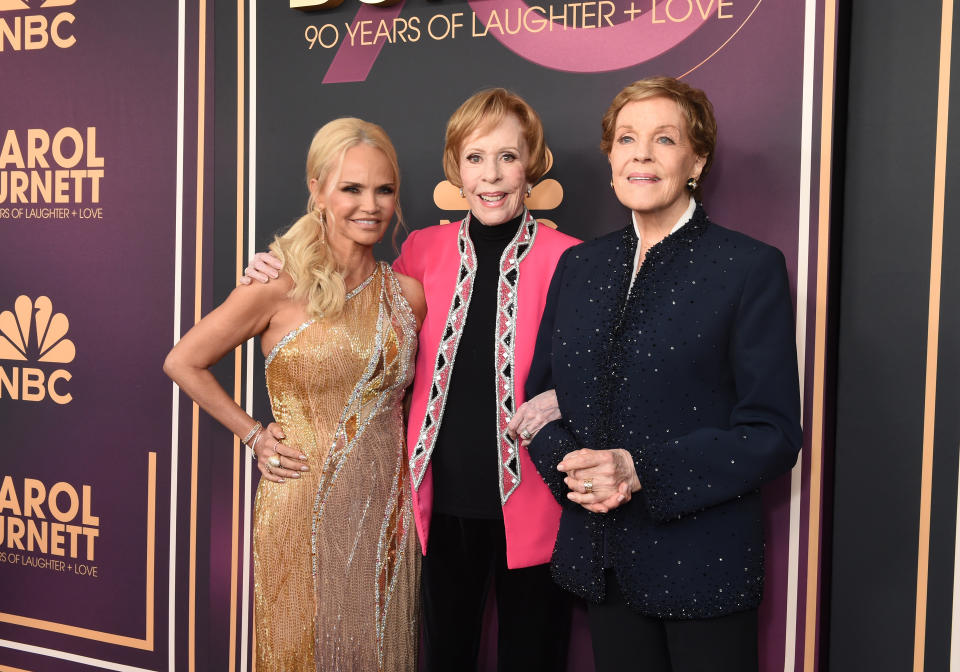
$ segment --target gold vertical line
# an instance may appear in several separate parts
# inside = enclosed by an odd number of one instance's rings
[[[229,672],[235,672],[237,652],[237,605],[238,601],[237,592],[239,549],[238,551],[239,535],[239,521],[240,469],[241,451],[239,438],[234,435],[233,476],[233,483],[232,494],[233,500],[231,540],[230,605]],[[238,346],[235,351],[235,400],[239,406],[240,386],[240,352],[242,348]]]
[[[243,267],[244,231],[244,148],[245,126],[244,106],[245,90],[244,51],[245,47],[243,38],[245,29],[244,0],[237,0],[237,95],[236,114],[237,124],[236,147],[236,255],[235,263],[236,275],[240,276]],[[238,595],[239,548],[240,464],[239,455],[240,451],[239,439],[235,437],[234,484],[234,503],[232,536],[233,552],[231,565],[230,672],[235,672],[237,657],[247,655],[246,651],[237,651],[236,646]],[[235,348],[234,375],[234,399],[237,404],[241,405],[242,373],[242,345]]]
[[[197,509],[198,452],[198,437],[199,407],[194,401],[193,405],[192,422],[191,486],[190,495],[191,517],[190,522],[190,543],[188,596],[188,664],[190,672],[194,672],[196,608],[196,555]]]
[[[204,191],[205,136],[206,38],[206,0],[199,0],[198,17],[198,47],[197,120],[196,209],[195,218],[196,234],[194,324],[200,321],[202,310],[202,271]],[[194,401],[193,408],[192,449],[191,464],[191,501],[188,622],[188,668],[190,672],[195,671],[196,635],[196,550],[197,518],[199,406]]]
[[[155,560],[156,504],[156,452],[148,452],[148,459],[147,524],[146,552],[147,556],[146,569],[146,624],[145,643],[152,651],[154,644],[154,604],[155,582]]]
[[[916,611],[915,620],[914,671],[920,672],[924,669],[932,489],[932,475],[934,446],[941,289],[946,164],[953,12],[952,0],[944,0],[942,9],[934,176],[928,319],[922,449]]]
[[[811,430],[808,533],[807,546],[806,608],[804,632],[804,654],[803,663],[805,672],[814,672],[816,661],[817,623],[819,588],[820,521],[821,513],[825,380],[828,267],[829,249],[832,140],[836,26],[836,0],[826,0],[824,9],[823,66],[821,97],[821,130],[817,257],[816,309],[814,349],[813,396]]]

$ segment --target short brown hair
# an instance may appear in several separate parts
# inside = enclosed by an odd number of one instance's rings
[[[549,161],[542,123],[536,111],[521,97],[503,88],[493,88],[478,92],[462,103],[448,120],[443,158],[443,167],[447,180],[459,188],[463,185],[459,169],[459,154],[466,139],[478,129],[492,129],[510,114],[516,116],[521,125],[529,156],[529,161],[526,166],[526,180],[532,184],[536,182],[547,172]]]
[[[661,76],[639,80],[623,88],[614,98],[602,119],[602,130],[601,149],[608,156],[612,149],[617,118],[622,108],[630,102],[657,97],[664,97],[674,100],[680,108],[687,122],[687,132],[694,152],[706,158],[698,181],[702,182],[711,167],[717,138],[717,126],[712,105],[704,92],[674,78]]]

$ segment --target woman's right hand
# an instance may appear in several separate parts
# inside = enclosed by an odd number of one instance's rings
[[[555,389],[550,389],[536,396],[522,404],[517,410],[507,426],[507,430],[514,439],[520,438],[522,447],[527,447],[539,431],[547,424],[562,417],[559,407]]]
[[[265,479],[278,483],[283,483],[286,478],[299,478],[302,472],[310,471],[305,456],[301,452],[282,443],[285,438],[285,434],[278,423],[270,423],[255,441],[253,449],[257,457],[257,466]],[[280,459],[280,466],[272,466],[269,461],[272,456]]]
[[[568,499],[595,513],[605,513],[630,501],[633,493],[641,489],[632,457],[625,449],[605,449],[595,450],[583,448],[566,454],[557,468],[567,474],[564,482],[570,490],[567,494]]]
[[[266,283],[271,279],[275,279],[279,277],[279,272],[282,268],[283,264],[279,259],[270,252],[258,252],[254,256],[244,271],[244,275],[239,280],[239,284],[245,285],[251,283],[254,278],[262,283]]]

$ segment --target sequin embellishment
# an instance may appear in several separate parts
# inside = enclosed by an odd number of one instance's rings
[[[265,359],[264,369],[268,368],[279,351],[286,345],[293,340],[305,329],[314,323],[315,319],[309,319],[286,334],[271,350]]]
[[[517,443],[506,433],[506,426],[515,409],[514,351],[519,265],[533,244],[538,222],[525,210],[523,222],[516,235],[504,250],[499,263],[498,302],[495,330],[495,350],[499,480],[502,504],[506,501],[521,481],[520,464],[517,454]],[[476,254],[469,236],[470,213],[461,222],[457,239],[460,261],[456,288],[438,349],[431,388],[418,438],[410,459],[410,468],[415,488],[419,488],[428,467],[440,428],[451,376],[461,335],[465,324],[477,268]]]
[[[380,263],[369,281],[349,293],[341,312],[298,327],[288,334],[264,373],[274,418],[286,431],[288,445],[299,447],[310,468],[299,477],[280,484],[260,479],[253,517],[254,586],[257,668],[267,672],[285,670],[356,670],[416,672],[418,647],[420,554],[414,523],[403,419],[403,393],[413,376],[413,364],[417,346],[415,318],[389,266]]]
[[[501,500],[503,505],[521,482],[521,472],[517,441],[507,432],[507,426],[516,410],[514,366],[516,320],[518,305],[518,290],[520,263],[534,243],[537,227],[536,220],[526,211],[524,221],[516,236],[508,245],[501,258],[499,268],[497,316],[495,326],[495,373],[499,477]]]
[[[401,292],[398,281],[388,265],[381,264],[380,269],[383,274],[374,348],[364,373],[356,385],[343,411],[327,456],[323,464],[314,502],[311,541],[314,581],[318,575],[317,526],[324,513],[324,505],[341,469],[369,423],[389,400],[408,382],[413,356],[412,348],[416,346],[415,319]],[[383,660],[385,619],[397,576],[396,569],[403,559],[406,540],[412,528],[412,510],[407,502],[409,497],[404,481],[403,456],[398,452],[395,482],[391,483],[390,510],[386,511],[378,542],[375,593],[378,658],[382,666]],[[350,294],[355,295],[370,282],[372,276]],[[384,381],[395,381],[384,389]]]

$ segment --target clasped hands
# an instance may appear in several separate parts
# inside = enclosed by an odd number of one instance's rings
[[[605,513],[629,501],[633,493],[641,489],[632,457],[625,449],[600,450],[581,449],[565,455],[557,468],[568,475],[563,480],[570,490],[567,498],[594,513]],[[555,390],[551,389],[534,397],[519,407],[508,425],[508,430],[514,439],[519,438],[525,448],[544,425],[561,417]]]
[[[623,449],[595,450],[584,448],[566,454],[556,468],[567,474],[564,481],[570,491],[567,495],[568,499],[595,513],[605,513],[629,501],[634,493],[641,489],[633,460],[629,452]]]

